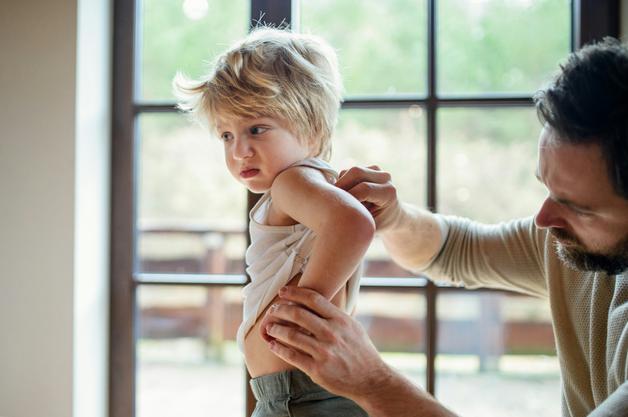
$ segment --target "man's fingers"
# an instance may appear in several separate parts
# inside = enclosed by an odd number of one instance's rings
[[[391,183],[391,177],[389,173],[381,170],[378,166],[373,165],[366,168],[360,167],[353,167],[344,173],[338,180],[335,185],[340,188],[346,191],[366,206],[369,211],[378,207],[385,207],[392,201],[396,199],[396,190]]]
[[[280,319],[269,312],[271,311],[267,311],[261,319],[259,328],[259,332],[262,338],[267,342],[273,341],[273,338],[267,334],[266,328],[272,324],[291,325],[290,323]]]
[[[276,303],[269,309],[269,317],[273,320],[265,325],[278,323],[280,325],[295,326],[299,328],[298,330],[306,334],[314,334],[320,337],[325,335],[325,323],[323,319],[314,313],[303,307],[295,304]]]
[[[332,318],[344,314],[341,310],[324,297],[317,292],[308,288],[292,286],[286,286],[281,289],[279,293],[279,297],[284,300],[291,301],[304,306],[317,315],[325,319]]]
[[[370,183],[362,182],[345,191],[354,196],[359,201],[363,203],[370,203],[376,206],[384,206],[392,201],[396,198],[396,189],[389,183],[380,184],[376,183]]]
[[[342,174],[336,182],[336,186],[342,189],[347,190],[362,182],[386,183],[391,179],[389,173],[379,170],[379,167],[374,165],[366,168],[362,167],[353,167]]]
[[[264,313],[260,320],[259,327],[259,332],[261,336],[267,343],[274,339],[268,335],[266,331],[266,327],[270,324],[274,323],[278,323],[284,325],[291,325],[291,323],[287,321],[281,319],[271,314],[271,310],[269,307]],[[277,300],[273,305],[295,305],[291,302],[286,300]]]
[[[314,363],[314,361],[312,357],[302,352],[300,352],[295,349],[285,345],[279,341],[275,340],[270,343],[269,347],[272,352],[286,362],[298,368],[307,373],[311,370]]]
[[[305,334],[300,330],[294,327],[281,325],[277,324],[269,325],[268,333],[273,339],[302,353],[304,353],[312,357],[316,357],[315,353],[319,344],[316,338],[310,335]]]

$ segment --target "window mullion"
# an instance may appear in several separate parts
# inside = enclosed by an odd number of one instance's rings
[[[437,99],[436,56],[436,0],[427,0],[427,38],[428,42],[427,49],[427,101],[426,105],[427,123],[427,204],[429,211],[435,211],[437,206],[436,180],[437,137],[436,114],[438,103]],[[436,313],[437,291],[436,285],[429,281],[426,287],[426,311],[425,315],[426,325],[426,340],[425,344],[426,352],[426,390],[433,395],[435,391],[435,361],[437,345],[437,335],[438,325]]]
[[[135,205],[134,172],[135,160],[133,94],[135,82],[134,37],[136,21],[136,3],[132,1],[115,0],[114,4],[113,77],[112,114],[111,204],[110,297],[110,324],[109,349],[110,355],[109,378],[109,417],[133,417],[135,413],[136,388],[135,379],[136,358],[135,353],[136,303],[133,283],[134,247],[134,222]]]
[[[588,43],[601,39],[606,36],[618,37],[620,30],[620,0],[573,0],[572,7],[572,49],[577,49]]]
[[[276,27],[287,25],[291,25],[292,11],[292,0],[251,0],[251,14],[250,27],[253,28],[260,23],[269,24]],[[245,411],[247,417],[251,416],[255,407],[256,401],[253,395],[249,382],[251,377],[245,368],[246,378],[246,385],[245,390],[246,394]],[[247,190],[247,213],[252,209],[261,196],[260,194],[254,194]],[[250,237],[247,232],[247,246],[250,245]],[[246,220],[248,229],[249,218],[247,214]]]

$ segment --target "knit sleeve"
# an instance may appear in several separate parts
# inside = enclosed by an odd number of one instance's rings
[[[461,218],[448,216],[444,217],[448,227],[447,238],[439,254],[423,272],[431,278],[471,289],[485,287],[483,288],[504,289],[545,298],[548,294],[545,273],[544,262],[547,231],[537,229],[531,217],[497,225],[485,225]]]
[[[626,381],[597,407],[587,417],[623,417],[628,416],[628,381]]]

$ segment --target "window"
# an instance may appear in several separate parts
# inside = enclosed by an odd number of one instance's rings
[[[340,169],[356,164],[377,164],[391,172],[402,199],[423,207],[491,222],[532,214],[544,193],[533,177],[538,129],[530,97],[574,45],[616,30],[589,1],[546,0],[480,1],[440,0],[292,0],[138,0],[134,2],[115,0],[115,48],[112,234],[111,373],[111,417],[156,417],[176,414],[242,416],[252,403],[246,395],[246,374],[233,338],[241,316],[238,290],[246,282],[243,260],[247,212],[253,199],[224,170],[219,144],[175,111],[169,85],[177,69],[197,77],[206,70],[200,64],[246,33],[251,21],[291,22],[294,30],[317,32],[338,48],[346,95],[335,136],[333,165]],[[357,315],[386,359],[461,415],[513,415],[557,415],[559,404],[558,373],[548,312],[537,300],[502,292],[466,290],[439,286],[394,265],[377,240],[367,254],[367,268]],[[486,399],[479,393],[498,390],[502,394]],[[511,190],[519,190],[515,201]]]

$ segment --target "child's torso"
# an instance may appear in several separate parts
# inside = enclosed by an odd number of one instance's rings
[[[282,360],[271,352],[266,341],[261,337],[260,330],[260,326],[267,309],[280,298],[275,297],[270,305],[265,309],[258,320],[244,339],[244,353],[246,365],[250,375],[254,378],[260,376],[296,368]],[[333,304],[343,309],[346,304],[346,291],[341,290],[332,300]],[[287,285],[297,285],[302,274],[298,274]]]
[[[267,304],[259,315],[255,323],[247,332],[242,343],[242,348],[249,373],[253,377],[259,376],[282,371],[295,368],[280,359],[270,351],[267,344],[260,334],[260,326],[267,309],[279,299],[276,295],[269,304]],[[263,204],[254,214],[260,215],[259,222],[266,226],[277,227],[298,225],[298,223],[280,210],[268,200],[267,204]],[[347,301],[347,293],[345,284],[345,290],[342,290],[330,301],[340,308],[345,309]],[[302,273],[297,273],[286,285],[298,285]],[[256,220],[254,215],[250,221]],[[299,228],[304,227],[299,224]]]

